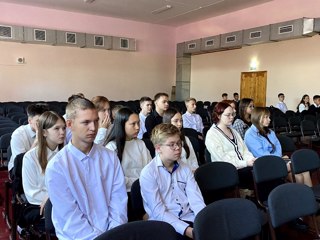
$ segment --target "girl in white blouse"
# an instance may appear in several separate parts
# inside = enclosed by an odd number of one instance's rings
[[[140,120],[138,114],[134,112],[130,109],[126,107],[123,107],[119,109],[115,115],[113,126],[111,131],[107,138],[106,143],[106,148],[111,150],[116,151],[122,167],[125,178],[126,189],[128,194],[128,220],[130,221],[137,220],[133,209],[131,203],[131,187],[134,182],[139,178],[142,170],[152,159],[151,155],[144,142],[137,138],[140,128]],[[144,219],[149,217],[145,216],[144,215]]]
[[[300,102],[297,107],[298,112],[301,113],[304,111],[307,111],[309,108],[310,104],[309,95],[305,94],[305,96],[304,94]]]
[[[168,108],[170,109],[166,110],[163,116],[163,123],[170,123],[178,128],[181,132],[181,136],[183,144],[183,146],[181,154],[181,160],[189,166],[193,172],[199,167],[197,158],[191,142],[189,138],[183,134],[183,119],[181,114],[177,109],[173,108]]]
[[[143,141],[137,138],[138,133],[140,128],[140,122],[138,114],[134,112],[128,108],[124,107],[119,109],[115,117],[114,125],[107,139],[106,148],[117,152],[118,157],[121,163],[122,168],[125,176],[126,186],[127,192],[130,192],[133,182],[139,178],[142,168],[148,164],[152,159],[149,151]]]
[[[24,155],[22,169],[22,181],[24,192],[29,203],[40,207],[35,213],[41,216],[43,212],[43,208],[48,198],[47,189],[45,185],[45,172],[48,161],[62,148],[65,140],[66,132],[66,127],[64,118],[52,111],[46,111],[39,118],[37,136],[38,142],[38,146],[30,150]]]

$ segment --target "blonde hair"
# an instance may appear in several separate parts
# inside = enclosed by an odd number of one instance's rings
[[[77,111],[78,110],[96,109],[95,105],[89,100],[85,98],[77,98],[67,104],[66,109],[66,119],[75,119]]]
[[[151,134],[151,140],[154,145],[155,146],[159,144],[162,144],[170,137],[177,135],[181,138],[181,134],[179,129],[175,126],[171,124],[167,123],[163,123],[154,127]]]

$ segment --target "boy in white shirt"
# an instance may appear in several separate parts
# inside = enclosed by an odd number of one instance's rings
[[[284,113],[288,110],[286,104],[284,102],[285,97],[283,93],[279,93],[278,96],[279,101],[276,105],[275,107],[279,109]]]
[[[155,158],[142,170],[140,177],[141,192],[143,199],[144,207],[149,217],[149,220],[157,220],[164,221],[172,225],[178,234],[177,239],[193,239],[193,224],[195,217],[205,206],[204,201],[198,186],[195,180],[192,172],[188,166],[180,160],[182,145],[179,129],[171,124],[159,124],[153,129],[151,139],[155,147],[157,153]]]
[[[148,115],[151,113],[152,109],[152,99],[148,97],[142,97],[140,100],[140,106],[141,110],[139,114],[140,124],[140,129],[137,138],[142,139],[145,132],[147,132],[145,125],[145,121]]]
[[[203,129],[204,128],[202,119],[200,115],[198,114],[196,114],[196,99],[194,98],[189,98],[185,100],[185,103],[187,110],[182,116],[183,120],[183,126],[186,128],[190,128],[194,129],[202,135]]]

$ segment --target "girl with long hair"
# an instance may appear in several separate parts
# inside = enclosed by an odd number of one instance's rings
[[[183,121],[181,113],[176,109],[174,108],[169,108],[164,112],[163,119],[163,123],[170,123],[175,126],[180,130],[181,134],[181,140],[183,144],[183,146],[181,154],[181,161],[185,162],[191,169],[193,172],[199,167],[196,155],[191,142],[189,138],[183,133]],[[198,138],[194,140],[198,141]]]
[[[245,132],[251,125],[251,120],[250,120],[252,109],[254,108],[253,99],[248,98],[244,98],[240,100],[239,107],[239,115],[237,119],[236,118],[233,124],[233,128],[239,133],[243,140],[244,138]]]
[[[310,100],[309,95],[305,94],[304,94],[300,102],[297,107],[298,112],[301,113],[304,111],[307,111],[308,110],[310,106],[310,102],[309,102]]]
[[[34,148],[25,153],[23,160],[22,171],[22,180],[24,192],[29,203],[33,205],[39,206],[39,208],[35,208],[34,218],[39,220],[43,212],[43,208],[48,198],[47,189],[45,185],[45,173],[47,164],[63,146],[64,144],[66,133],[66,126],[64,118],[52,111],[45,111],[39,118],[37,135],[38,145]]]
[[[143,141],[137,138],[139,132],[140,126],[140,122],[138,114],[134,112],[129,108],[123,107],[118,110],[114,120],[113,128],[110,134],[107,138],[106,143],[106,148],[117,152],[118,157],[121,163],[122,168],[125,176],[127,192],[130,192],[133,182],[139,178],[142,168],[148,164],[152,159],[149,151]]]
[[[270,121],[270,112],[267,108],[261,107],[256,107],[252,112],[251,116],[252,126],[248,130],[245,135],[245,142],[248,148],[256,158],[263,156],[269,155],[273,155],[281,157],[288,160],[288,156],[282,156],[282,149],[279,141],[276,136],[275,132],[268,128]],[[303,173],[295,175],[297,182],[305,184],[312,187],[312,184],[309,172],[305,172]],[[287,163],[288,172],[290,172],[290,162]],[[291,179],[291,175],[289,173],[288,178]]]

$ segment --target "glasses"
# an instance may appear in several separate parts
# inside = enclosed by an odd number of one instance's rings
[[[172,150],[174,150],[178,148],[180,149],[182,146],[182,142],[178,142],[176,143],[164,144],[160,144],[163,146],[167,146]]]
[[[231,113],[227,114],[223,114],[224,116],[230,118],[231,117],[235,117],[236,115],[236,113]]]

